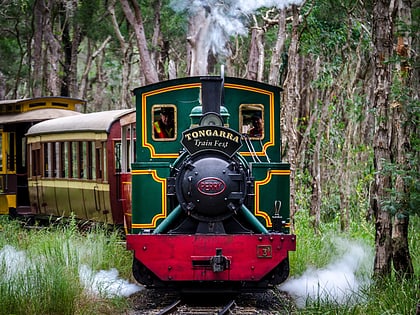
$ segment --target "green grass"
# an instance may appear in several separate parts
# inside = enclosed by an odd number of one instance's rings
[[[361,221],[352,223],[350,229],[347,233],[340,232],[339,222],[322,223],[320,235],[315,235],[310,226],[308,216],[303,213],[299,213],[296,218],[297,251],[290,254],[291,277],[299,278],[310,268],[315,271],[325,269],[329,264],[346,255],[347,246],[342,246],[342,243],[358,244],[366,251],[371,251],[365,255],[366,260],[361,263],[354,274],[363,284],[357,291],[351,292],[350,296],[339,303],[332,298],[320,295],[312,299],[307,299],[304,307],[292,309],[291,314],[370,314],[374,315],[381,314],[387,314],[416,315],[416,304],[420,302],[420,283],[419,279],[420,263],[420,219],[416,217],[411,217],[409,236],[409,246],[415,272],[414,280],[397,280],[394,274],[388,279],[378,282],[372,280],[374,252],[374,226],[372,222]],[[371,280],[366,283],[366,279]]]
[[[129,299],[122,297],[111,297],[86,291],[79,279],[80,266],[85,265],[94,272],[116,268],[121,279],[132,279],[131,271],[132,255],[121,243],[117,233],[109,233],[99,227],[81,235],[74,224],[37,230],[25,230],[15,221],[10,221],[5,217],[0,217],[0,252],[13,251],[15,259],[9,269],[5,259],[0,259],[0,314],[26,314],[31,315],[46,314],[74,314],[78,315],[115,314],[123,314],[129,307]],[[310,226],[308,217],[302,212],[296,216],[297,251],[290,254],[291,278],[301,276],[311,267],[313,271],[324,270],[334,262],[352,252],[348,249],[352,246],[363,250],[364,257],[354,274],[364,284],[338,303],[336,299],[321,294],[305,302],[303,307],[292,306],[288,314],[390,314],[415,315],[416,303],[419,303],[420,239],[419,232],[420,218],[411,217],[409,245],[416,275],[414,279],[401,281],[392,277],[381,282],[363,282],[372,276],[374,241],[374,227],[372,222],[353,222],[348,233],[339,232],[339,222],[323,223],[319,234],[315,235]]]
[[[104,229],[98,228],[84,234],[80,234],[74,222],[67,226],[61,226],[35,230],[22,229],[17,221],[10,221],[5,217],[0,217],[0,253],[4,253],[0,260],[0,314],[58,314],[115,314],[122,311],[128,307],[128,300],[123,297],[95,295],[86,290],[79,277],[80,266],[86,266],[94,272],[116,268],[119,272],[119,277],[126,279],[131,279],[131,268],[132,256],[121,243],[117,233],[108,233]]]

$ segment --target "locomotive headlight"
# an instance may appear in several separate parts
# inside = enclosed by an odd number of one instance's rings
[[[218,114],[213,112],[209,112],[205,114],[204,114],[200,120],[200,126],[223,126],[223,121],[222,117]]]

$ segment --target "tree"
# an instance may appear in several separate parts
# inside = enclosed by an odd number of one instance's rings
[[[209,46],[207,37],[209,32],[210,20],[209,16],[211,8],[209,7],[199,7],[196,11],[189,19],[188,23],[187,46],[187,57],[189,61],[188,73],[191,76],[204,75],[208,75],[208,68]]]
[[[401,23],[408,27],[411,23],[411,13],[409,1],[374,1],[372,38],[373,37],[375,65],[375,80],[372,104],[375,111],[374,162],[376,172],[373,193],[372,206],[376,221],[376,231],[375,244],[376,252],[374,270],[376,276],[381,277],[390,275],[392,263],[399,277],[412,277],[414,272],[408,247],[408,233],[410,196],[406,180],[411,172],[408,151],[410,147],[410,135],[416,127],[411,125],[408,113],[411,92],[407,87],[409,83],[409,51],[411,40],[409,33],[400,30],[398,40],[395,36],[396,24],[394,20],[395,12]],[[393,49],[394,38],[397,39],[396,53],[399,57],[400,62],[395,64],[394,47]],[[394,8],[391,4],[395,4]]]
[[[156,65],[152,61],[151,55],[147,45],[147,41],[143,21],[142,13],[139,5],[136,0],[120,0],[124,13],[129,23],[134,31],[137,42],[141,62],[140,66],[145,79],[145,83],[148,84],[154,83],[159,81],[158,73],[156,69]]]
[[[299,10],[296,5],[292,5],[292,29],[291,40],[288,52],[289,63],[290,65],[285,83],[284,100],[284,105],[282,109],[285,119],[285,127],[288,150],[288,162],[290,163],[291,175],[290,194],[291,192],[290,201],[291,216],[292,220],[297,209],[296,200],[295,173],[296,175],[297,156],[298,144],[297,127],[298,107],[301,101],[299,85],[299,56],[298,52],[299,46],[300,34],[299,25],[300,27]]]
[[[372,206],[375,219],[375,249],[376,253],[374,265],[374,272],[376,276],[382,277],[390,274],[391,270],[392,248],[392,229],[391,214],[385,206],[383,201],[390,198],[389,193],[391,189],[391,178],[390,174],[385,172],[386,166],[391,163],[390,132],[391,128],[390,124],[389,99],[391,84],[392,67],[390,61],[392,54],[392,26],[393,28],[391,0],[384,1],[374,0],[373,17],[373,29],[372,33],[374,49],[374,66],[375,72],[372,98],[372,103],[375,114],[374,157],[374,165],[376,173],[372,191]]]
[[[412,277],[414,273],[413,265],[411,260],[408,243],[408,230],[410,213],[408,200],[410,200],[409,184],[407,182],[408,173],[411,168],[409,159],[410,143],[410,137],[416,127],[411,124],[409,117],[410,99],[414,99],[411,89],[411,80],[412,76],[410,66],[412,40],[410,31],[411,27],[411,1],[399,0],[397,3],[397,16],[399,23],[397,26],[397,42],[396,51],[399,61],[396,66],[398,70],[394,76],[393,93],[394,98],[391,103],[392,123],[391,149],[394,162],[404,171],[395,173],[395,186],[397,205],[392,227],[392,255],[393,265],[398,276],[403,277]]]

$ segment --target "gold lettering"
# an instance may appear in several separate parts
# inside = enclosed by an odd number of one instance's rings
[[[233,142],[239,143],[240,139],[236,134],[231,132],[227,130],[211,129],[203,129],[185,133],[185,136],[186,140],[190,141],[194,139],[208,137],[214,137],[223,138]]]

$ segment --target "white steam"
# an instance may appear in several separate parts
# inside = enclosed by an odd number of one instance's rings
[[[270,8],[274,7],[280,9],[285,8],[293,4],[298,5],[302,3],[302,0],[171,0],[170,5],[173,10],[177,12],[186,12],[192,16],[196,15],[200,10],[205,10],[209,25],[205,38],[208,42],[208,46],[214,54],[228,55],[228,51],[225,44],[229,41],[230,36],[240,35],[245,36],[248,34],[248,30],[251,14],[257,14],[257,10],[264,8]]]
[[[343,250],[343,255],[323,268],[319,269],[308,268],[301,277],[291,278],[280,286],[280,289],[289,293],[295,300],[298,307],[304,307],[307,302],[315,301],[323,303],[344,304],[353,304],[358,302],[363,298],[359,291],[370,284],[370,270],[372,270],[373,256],[372,249],[368,248],[364,245],[356,242],[342,239],[335,239],[333,243],[339,248]]]
[[[118,271],[114,268],[107,270],[103,270],[96,272],[92,271],[87,265],[80,262],[80,257],[88,258],[90,257],[82,253],[90,251],[82,246],[70,248],[64,245],[62,255],[69,266],[71,260],[69,256],[78,256],[77,260],[80,283],[86,292],[93,295],[103,297],[127,297],[143,288],[118,277]],[[0,282],[4,281],[10,284],[10,290],[32,290],[36,282],[35,280],[39,273],[44,271],[44,264],[47,258],[43,256],[28,257],[27,252],[16,250],[13,246],[7,245],[0,249],[0,270],[3,272],[0,276]],[[74,253],[69,254],[69,250]],[[14,286],[13,283],[19,283]]]
[[[131,284],[126,280],[118,278],[118,271],[114,268],[107,271],[103,270],[95,273],[89,267],[85,265],[81,265],[79,268],[79,276],[82,284],[83,284],[86,291],[94,295],[103,297],[122,296],[127,297],[141,290],[141,288],[135,284]]]

